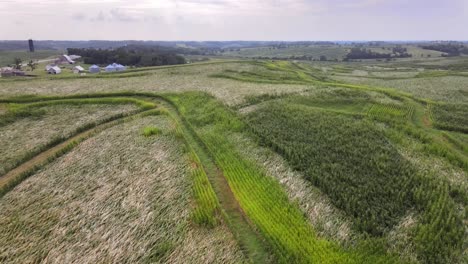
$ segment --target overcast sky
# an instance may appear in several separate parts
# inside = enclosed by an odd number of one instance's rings
[[[14,39],[95,40],[277,40],[468,40],[468,0],[256,0],[104,0],[0,0],[0,39]]]

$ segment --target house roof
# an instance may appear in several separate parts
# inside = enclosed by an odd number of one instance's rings
[[[77,55],[68,55],[70,59],[74,60],[77,59],[81,58],[81,56]]]
[[[61,71],[60,67],[56,66],[54,66],[50,68],[49,71],[52,70],[54,70],[56,72],[61,72]]]
[[[63,57],[70,63],[74,63],[74,62],[70,57],[70,56],[64,54]]]

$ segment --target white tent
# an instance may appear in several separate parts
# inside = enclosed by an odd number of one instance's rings
[[[118,71],[125,71],[126,69],[126,67],[120,64],[118,64],[115,66],[117,72]]]
[[[115,67],[112,65],[107,65],[109,66],[105,67],[105,71],[108,72],[112,72],[116,71],[116,67]]]
[[[96,65],[91,65],[93,66],[89,67],[89,72],[92,73],[99,73],[100,71],[100,67]]]
[[[79,66],[74,66],[72,69],[73,73],[77,73],[75,74],[82,72],[86,71],[85,70],[84,68],[78,65]]]

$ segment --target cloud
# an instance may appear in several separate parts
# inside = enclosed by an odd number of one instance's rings
[[[468,33],[464,27],[468,22],[468,0],[352,0],[168,0],[42,0],[0,0],[0,15],[4,26],[0,33],[0,39],[22,39],[31,35],[39,39],[153,39],[216,40],[242,39],[259,40],[312,40],[343,39],[441,39],[447,38],[458,39],[468,39]],[[83,26],[70,31],[78,20]],[[24,24],[14,23],[21,20]],[[49,30],[51,25],[55,30]]]
[[[125,22],[135,22],[141,20],[141,17],[137,16],[140,14],[133,12],[131,12],[131,10],[120,9],[118,8],[114,8],[109,11],[110,19],[111,20]]]
[[[86,19],[86,15],[84,13],[78,12],[79,13],[75,13],[72,15],[72,19],[74,20],[81,21]]]

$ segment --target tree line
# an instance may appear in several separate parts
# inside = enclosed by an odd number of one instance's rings
[[[392,53],[385,53],[373,52],[372,50],[363,48],[355,47],[356,48],[351,48],[350,52],[348,53],[344,59],[345,61],[357,59],[383,59],[400,58],[404,58],[413,57],[411,56],[413,55],[408,53],[406,48],[400,47],[396,47],[392,48]]]
[[[468,54],[468,47],[467,47],[462,44],[454,44],[448,43],[450,44],[439,44],[421,45],[420,47],[424,49],[438,51],[446,53],[445,54],[441,55],[446,57],[459,56],[463,54]]]
[[[140,66],[157,66],[166,65],[185,64],[186,62],[184,57],[176,53],[176,49],[165,47],[126,46],[114,49],[75,48],[68,48],[67,51],[70,54],[82,56],[84,64],[97,64],[101,65],[114,63],[118,63],[123,65]]]

